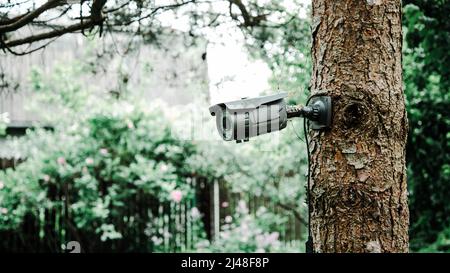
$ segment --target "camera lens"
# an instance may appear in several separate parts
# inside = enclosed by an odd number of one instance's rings
[[[225,130],[229,130],[233,128],[231,128],[232,126],[232,121],[228,115],[224,115],[226,116],[223,116],[222,121],[222,128]]]
[[[225,115],[222,119],[222,127],[225,131],[227,128],[227,118]]]
[[[232,123],[230,118],[228,115],[224,115],[226,116],[223,116],[222,121],[223,135],[225,139],[230,140],[231,140],[232,136]]]

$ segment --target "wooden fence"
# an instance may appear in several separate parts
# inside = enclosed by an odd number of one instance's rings
[[[280,227],[280,240],[287,244],[304,239],[302,236],[305,236],[305,219],[297,217],[299,212],[282,204],[261,196],[257,197],[247,192],[231,192],[225,182],[217,182],[216,180],[213,192],[217,189],[219,198],[211,205],[216,207],[216,212],[219,211],[219,215],[214,218],[219,225],[219,227],[216,226],[215,230],[218,231],[220,226],[225,222],[225,217],[228,215],[234,215],[239,202],[243,201],[249,211],[249,213],[255,215],[259,208],[263,207],[267,209],[267,211],[283,216],[287,218],[286,224]],[[225,202],[228,203],[226,207],[221,206]],[[217,210],[217,206],[220,206],[219,210]]]
[[[81,233],[68,209],[70,205],[65,195],[66,189],[49,188],[48,197],[61,205],[51,209],[40,209],[32,214],[26,215],[21,226],[17,230],[0,231],[0,251],[13,252],[64,252],[62,245],[70,241],[79,241],[83,252],[172,252],[195,251],[195,246],[201,239],[199,229],[203,230],[207,239],[214,240],[227,215],[233,215],[239,201],[243,200],[251,213],[256,213],[257,209],[262,206],[266,207],[269,211],[287,216],[288,220],[280,235],[280,240],[286,244],[300,240],[302,236],[303,224],[297,219],[293,213],[266,199],[259,197],[254,197],[246,193],[233,193],[228,190],[224,182],[210,182],[201,178],[188,178],[188,182],[196,193],[194,198],[177,204],[172,202],[162,203],[142,193],[138,192],[129,199],[120,219],[116,217],[108,219],[122,236],[118,239],[102,241],[94,231],[90,232],[85,229]],[[198,213],[202,215],[201,220],[196,219]],[[229,205],[223,207],[224,202]]]

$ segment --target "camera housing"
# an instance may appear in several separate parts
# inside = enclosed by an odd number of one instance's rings
[[[327,96],[315,96],[310,99],[310,105],[306,106],[287,106],[285,100],[287,93],[281,93],[275,95],[263,96],[255,98],[244,98],[240,100],[221,103],[214,105],[209,108],[211,115],[216,117],[216,126],[218,131],[222,138],[226,141],[236,140],[236,142],[248,141],[250,137],[256,136],[284,129],[287,125],[287,119],[295,117],[305,117],[311,121],[310,125],[312,129],[316,130],[331,127],[331,98]]]
[[[216,117],[216,125],[219,132],[223,139],[227,141],[236,140],[237,142],[246,141],[251,137],[281,130],[287,126],[287,119],[286,104],[283,98],[287,97],[287,93],[280,93],[280,94],[265,96],[254,98],[245,98],[240,100],[221,103],[214,105],[209,108],[211,115]]]

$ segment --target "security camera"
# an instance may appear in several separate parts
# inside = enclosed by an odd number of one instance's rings
[[[285,100],[287,93],[280,93],[280,94],[251,98],[244,98],[240,100],[221,103],[214,105],[209,108],[211,115],[216,117],[216,123],[217,129],[222,138],[226,141],[236,140],[236,142],[248,141],[252,137],[284,129],[287,125],[287,119],[295,117],[304,117],[311,120],[311,128],[316,130],[329,127],[331,124],[331,98],[327,96],[319,96],[311,98],[311,106],[287,106]]]

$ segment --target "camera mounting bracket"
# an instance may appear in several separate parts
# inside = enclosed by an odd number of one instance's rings
[[[316,96],[309,98],[307,106],[293,105],[295,106],[289,105],[286,110],[288,118],[301,117],[308,119],[311,129],[315,130],[319,130],[331,127],[332,110],[331,97],[327,96]]]
[[[311,111],[306,111],[310,109],[305,109],[305,117],[310,121],[310,125],[311,129],[315,130],[319,130],[331,127],[332,115],[332,108],[331,97],[327,96],[315,96],[310,99],[309,104],[304,108],[311,108]]]

